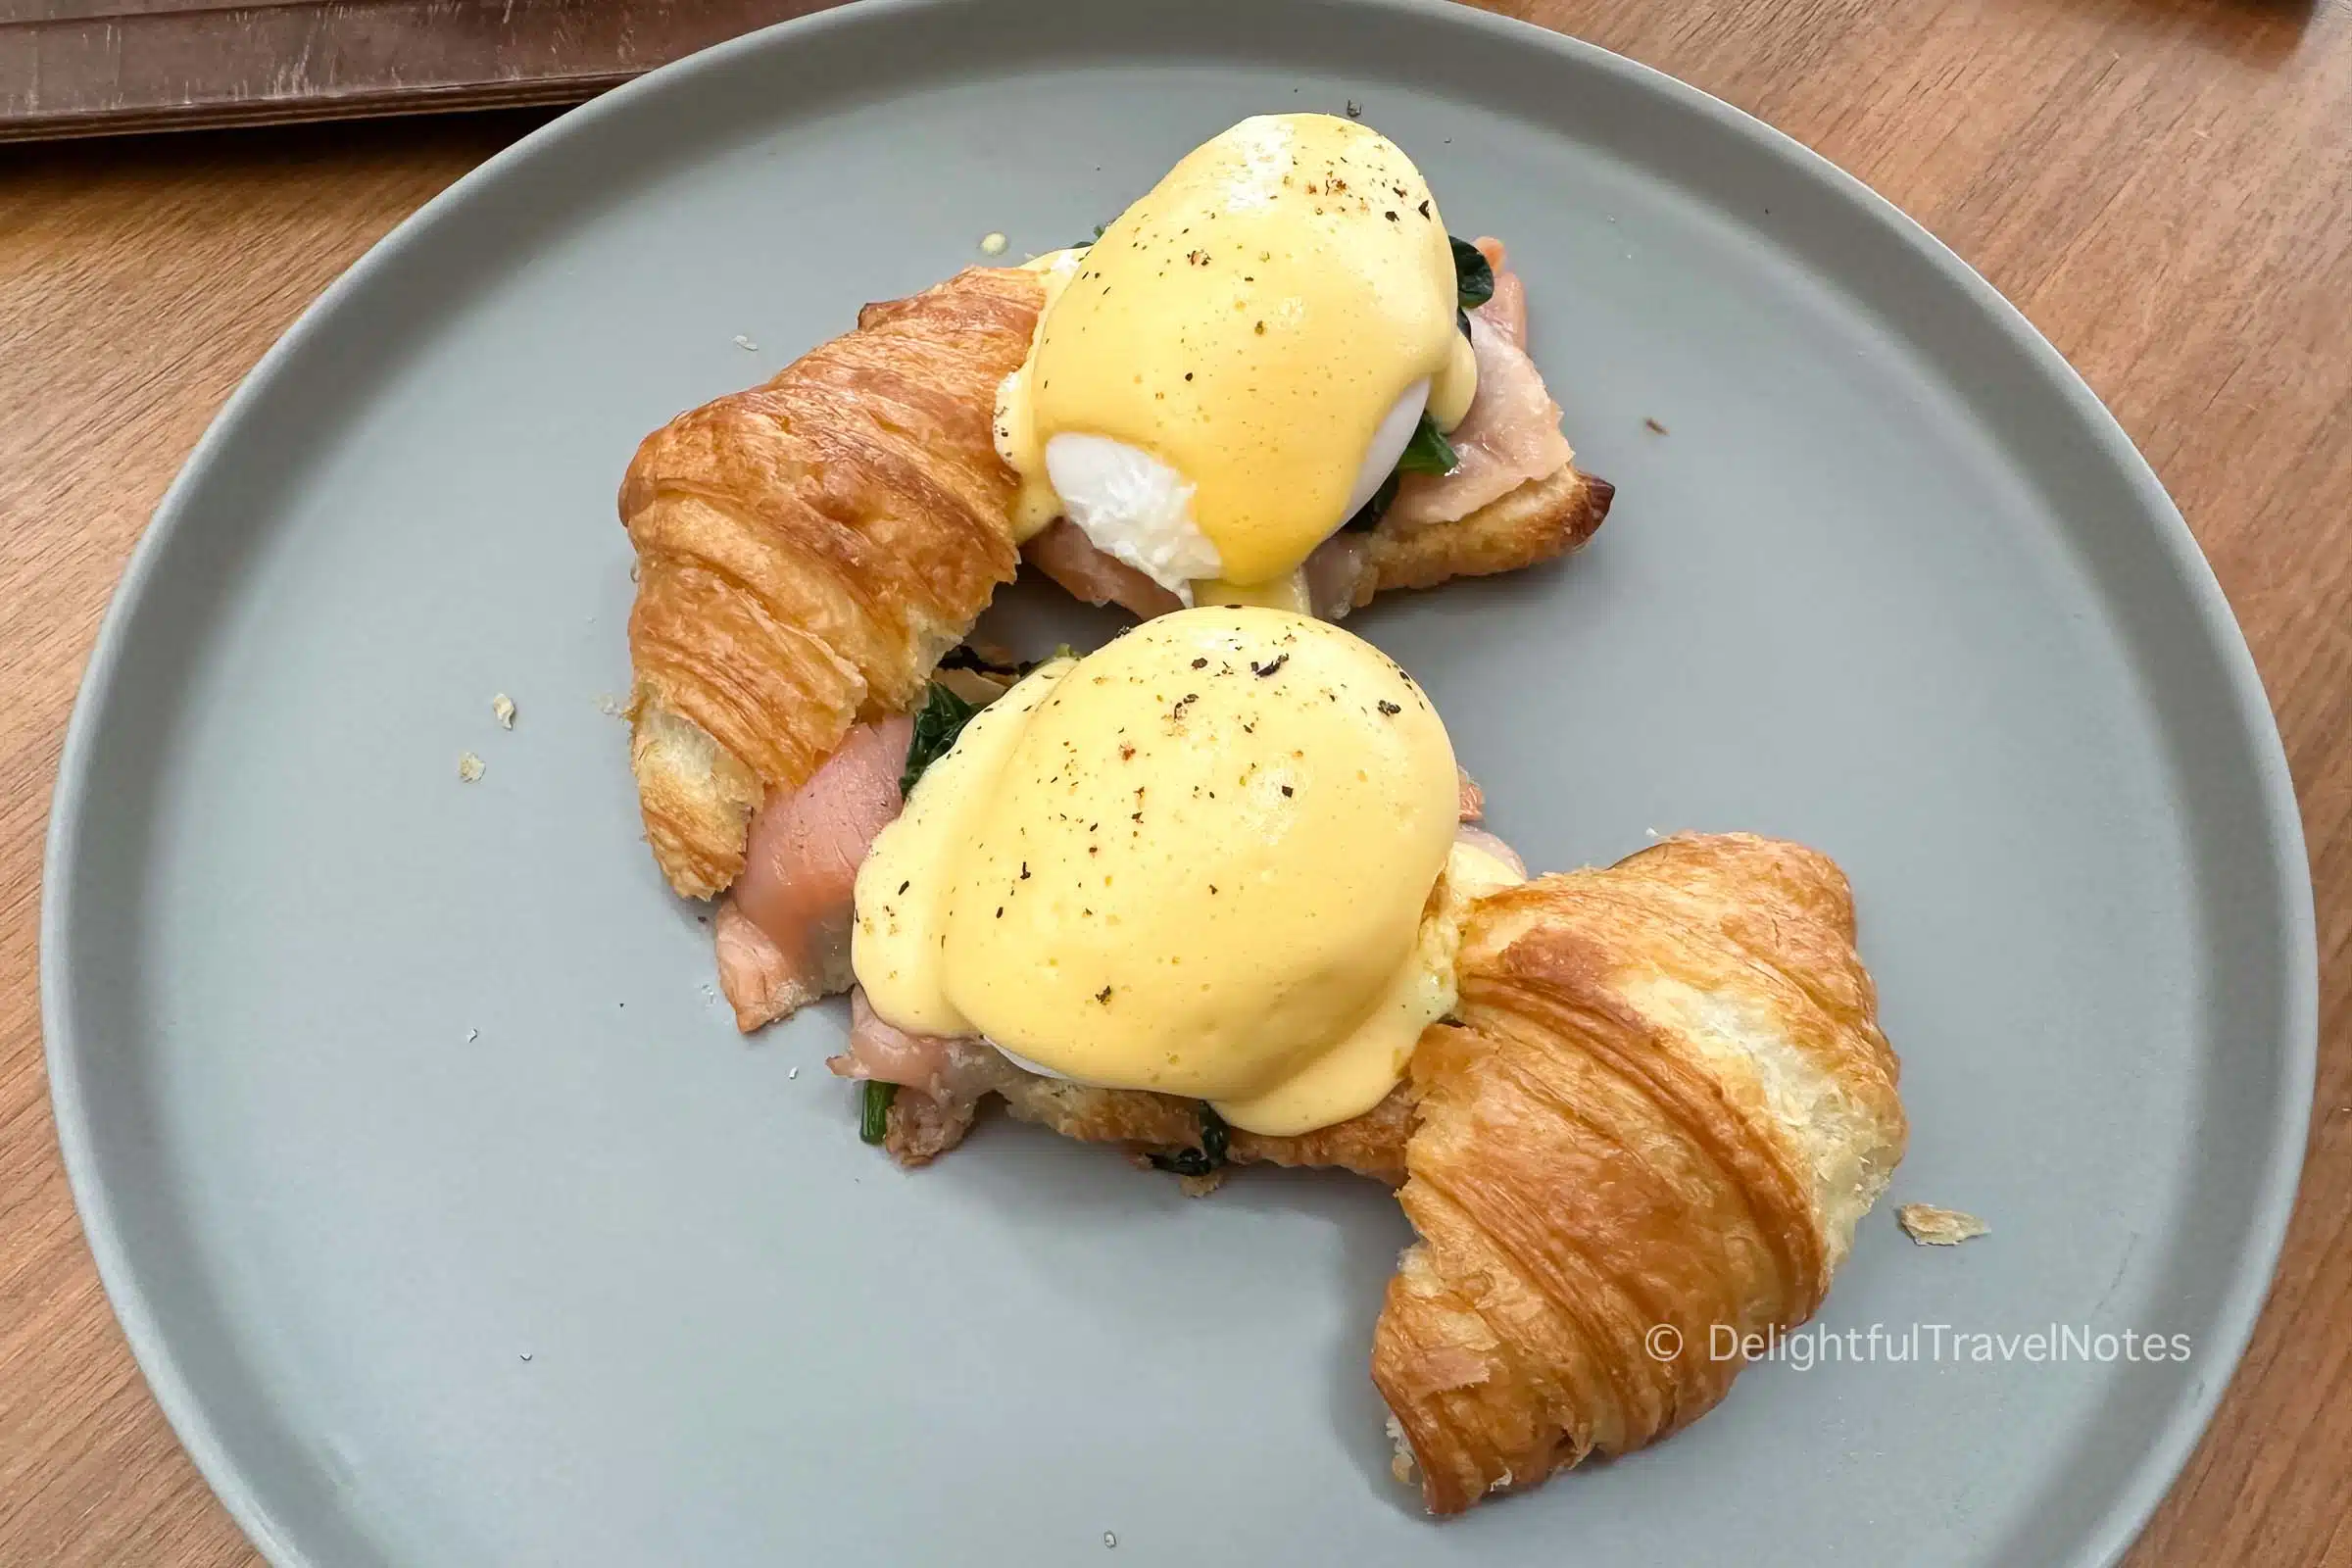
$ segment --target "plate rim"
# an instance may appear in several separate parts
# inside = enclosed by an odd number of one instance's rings
[[[1872,221],[1953,289],[2055,390],[2094,446],[2128,483],[2219,662],[2261,801],[2285,974],[2282,1082],[2246,1250],[2214,1309],[2217,1377],[2202,1378],[2170,1411],[2147,1449],[2086,1530],[2084,1562],[2112,1566],[2132,1546],[2185,1466],[2232,1382],[2274,1285],[2307,1152],[2319,1040],[2319,962],[2314,893],[2300,808],[2278,722],[2243,632],[2203,551],[2146,458],[2075,368],[2012,302],[1931,231],[1855,175],[1766,122],[1668,74],[1573,35],[1447,0],[1297,0],[1306,6],[1406,16],[1498,35],[1577,69],[1607,74],[1776,160]],[[68,950],[78,878],[79,828],[98,738],[116,699],[122,652],[153,585],[156,563],[184,520],[187,498],[233,439],[249,409],[312,334],[452,209],[508,179],[545,147],[732,62],[839,29],[893,29],[925,13],[984,8],[990,0],[858,0],[752,31],[670,63],[563,114],[466,172],[376,241],[306,307],[225,399],[158,503],[113,591],[74,702],[50,803],[42,869],[38,965],[44,1054],[54,1126],[74,1203],[106,1297],[152,1396],[207,1485],[258,1550],[277,1568],[313,1568],[318,1561],[279,1527],[216,1430],[212,1414],[184,1378],[115,1218],[84,1099]],[[1135,8],[1183,12],[1182,0],[1148,0]]]

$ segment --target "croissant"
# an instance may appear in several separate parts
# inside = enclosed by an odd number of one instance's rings
[[[1673,838],[1604,870],[1545,877],[1481,902],[1463,934],[1458,1018],[1424,1035],[1409,1070],[1418,1113],[1399,1200],[1421,1240],[1402,1255],[1375,1331],[1371,1371],[1392,1412],[1401,1480],[1417,1465],[1428,1509],[1454,1514],[1495,1491],[1530,1486],[1591,1454],[1633,1450],[1701,1416],[1729,1391],[1746,1335],[1797,1325],[1817,1308],[1863,1214],[1886,1186],[1907,1141],[1895,1058],[1876,1024],[1874,988],[1855,952],[1851,893],[1834,862],[1797,845],[1733,834]]]
[[[1368,1113],[1296,1138],[1229,1132],[1229,1161],[1342,1167],[1391,1183],[1421,1239],[1402,1255],[1375,1332],[1371,1372],[1391,1410],[1400,1481],[1418,1469],[1427,1507],[1450,1515],[1500,1490],[1530,1487],[1588,1456],[1635,1449],[1705,1414],[1730,1389],[1748,1336],[1798,1325],[1818,1307],[1863,1215],[1886,1185],[1907,1142],[1896,1059],[1875,1022],[1875,989],[1857,955],[1851,890],[1832,859],[1796,844],[1737,834],[1677,836],[1604,869],[1546,876],[1474,905],[1459,948],[1457,1015],[1422,1035],[1406,1080]],[[1113,1143],[1187,1174],[1200,1191],[1201,1105],[1186,1099],[1046,1080],[978,1046],[957,1058],[959,1080],[935,1093],[901,1091],[890,1107],[885,1144],[903,1163],[921,1164],[961,1139],[983,1095],[1000,1095],[1011,1114],[1077,1140]]]
[[[1023,269],[971,269],[907,299],[864,307],[857,330],[810,351],[766,383],[683,414],[640,444],[619,491],[619,513],[639,559],[629,636],[634,673],[631,756],[649,845],[674,890],[705,899],[726,890],[743,867],[751,816],[771,794],[800,789],[856,724],[908,710],[940,658],[960,639],[1021,560],[1007,515],[1016,480],[995,450],[992,427],[998,384],[1025,359],[1045,293],[1039,274]],[[1337,552],[1332,612],[1366,604],[1373,593],[1519,568],[1579,547],[1606,516],[1613,488],[1565,462],[1462,517],[1441,522],[1394,515]],[[1082,597],[1174,609],[1174,595],[1088,548],[1084,578],[1045,565]],[[1091,585],[1130,577],[1124,591]]]
[[[1007,515],[1015,481],[994,450],[993,388],[1025,358],[1043,292],[1032,272],[974,268],[907,299],[864,308],[856,331],[817,347],[765,383],[684,414],[641,443],[620,489],[619,512],[638,556],[637,592],[628,631],[634,671],[631,758],[650,846],[677,892],[704,899],[724,890],[742,868],[750,817],[769,792],[797,790],[858,723],[908,709],[943,653],[961,640],[1019,559]]]

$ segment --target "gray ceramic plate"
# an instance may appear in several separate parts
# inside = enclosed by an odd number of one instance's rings
[[[248,1531],[280,1563],[2092,1563],[2119,1551],[2189,1449],[2257,1311],[2297,1172],[2315,1046],[2313,935],[2296,809],[2260,686],[2215,583],[2150,471],[2059,357],[1967,269],[1853,181],[1720,103],[1586,46],[1463,12],[1277,0],[1085,6],[916,2],[837,13],[713,51],[572,114],[461,183],[354,268],[253,374],[189,463],[124,579],[73,723],[51,838],[43,972],[58,1123],[94,1251],[134,1348],[185,1444]],[[2187,1360],[1788,1361],[1751,1369],[1721,1411],[1658,1448],[1436,1527],[1394,1483],[1364,1355],[1383,1282],[1407,1232],[1386,1194],[1348,1179],[1251,1174],[1205,1202],[1100,1152],[994,1124],[949,1161],[906,1176],[856,1141],[829,1009],[744,1043],[711,996],[707,930],[663,891],[640,843],[620,730],[598,699],[624,690],[628,555],[612,500],[633,443],[678,409],[765,375],[879,299],[934,281],[1001,229],[1020,253],[1079,236],[1235,117],[1352,101],[1419,158],[1457,231],[1504,233],[1532,284],[1538,351],[1587,463],[1621,487],[1599,541],[1565,565],[1382,604],[1354,623],[1426,680],[1508,834],[1543,867],[1609,860],[1675,827],[1752,828],[1821,845],[1851,870],[1914,1123],[1912,1152],[1826,1306],[1831,1331],[2179,1333]],[[1989,1239],[1931,1252],[1896,1231],[1893,1200],[1933,1200],[1988,1216]]]

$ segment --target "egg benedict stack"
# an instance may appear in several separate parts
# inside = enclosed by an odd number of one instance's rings
[[[877,728],[924,704],[936,666],[1023,564],[1092,604],[1117,603],[1145,619],[1193,604],[1254,604],[1337,618],[1386,593],[1519,569],[1579,548],[1607,515],[1613,487],[1579,468],[1529,345],[1527,291],[1496,239],[1451,240],[1423,176],[1392,142],[1350,120],[1294,114],[1246,120],[1188,156],[1093,244],[1015,267],[974,267],[909,297],[866,305],[855,329],[808,351],[768,380],[682,413],[639,445],[617,501],[637,561],[629,624],[631,765],[653,857],[681,896],[723,901],[715,916],[721,985],[746,1031],[783,1016],[846,981],[847,881],[873,826],[896,810]]]
[[[1309,612],[1306,561],[1350,518],[1375,519],[1400,469],[1444,474],[1456,461],[1444,436],[1463,421],[1481,378],[1463,307],[1487,297],[1466,285],[1433,196],[1411,159],[1380,133],[1348,119],[1300,113],[1249,118],[1191,153],[1087,248],[1038,259],[1049,292],[1026,362],[1000,388],[996,421],[997,449],[1021,480],[1012,522],[1023,539],[1064,515],[1098,548],[1189,604],[1254,604]],[[1487,264],[1463,246],[1471,272]]]
[[[1248,607],[1199,609],[1154,619],[1086,659],[1042,665],[977,717],[911,792],[904,815],[880,833],[858,874],[852,960],[867,1004],[883,1022],[916,1037],[983,1037],[1019,1065],[1096,1087],[1145,1090],[1208,1101],[1227,1123],[1249,1132],[1291,1136],[1344,1121],[1376,1105],[1396,1083],[1423,1029],[1454,1004],[1453,960],[1465,903],[1518,875],[1457,835],[1457,770],[1445,728],[1423,692],[1386,656],[1339,628],[1292,612]]]

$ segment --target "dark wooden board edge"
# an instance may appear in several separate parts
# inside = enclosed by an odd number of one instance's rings
[[[9,142],[576,103],[674,60],[759,27],[826,8],[841,0],[279,0],[274,5],[189,0],[0,0],[0,142]]]
[[[639,71],[528,81],[485,83],[237,104],[124,110],[0,121],[0,144],[172,131],[374,119],[492,109],[577,104],[635,77]]]

